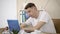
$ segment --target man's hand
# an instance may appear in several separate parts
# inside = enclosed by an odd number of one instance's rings
[[[24,28],[24,31],[28,33],[29,33],[33,32],[28,28]]]
[[[22,29],[24,29],[26,25],[25,24],[21,24],[20,27]]]
[[[24,30],[25,32],[30,33],[32,32],[29,30]]]

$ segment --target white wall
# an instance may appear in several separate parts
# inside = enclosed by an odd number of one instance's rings
[[[49,0],[49,2],[46,7],[47,12],[51,15],[52,18],[56,19],[60,19],[60,1],[58,0]]]
[[[16,2],[18,1],[14,0],[0,0],[0,28],[5,28],[3,27],[8,26],[7,22],[8,24],[7,20],[9,19],[13,19],[11,20],[17,19],[17,11]]]
[[[17,5],[18,4],[17,8],[19,13],[19,10],[23,9],[23,4],[26,3],[31,2],[35,3],[38,9],[40,10],[42,6],[43,9],[45,7],[46,10],[50,15],[53,19],[60,19],[60,0],[18,0],[18,1]],[[48,1],[48,2],[47,3],[47,1]],[[47,5],[46,6],[46,4],[47,4]]]

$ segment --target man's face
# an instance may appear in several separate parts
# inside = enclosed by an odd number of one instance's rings
[[[36,11],[36,7],[32,7],[27,9],[26,10],[27,14],[31,17],[35,17]]]

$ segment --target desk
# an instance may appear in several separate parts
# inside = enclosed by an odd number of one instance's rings
[[[39,34],[60,34],[60,33],[46,33],[42,32]]]
[[[20,30],[18,34],[22,34],[20,33],[27,34],[60,34],[60,33],[51,33],[39,31],[35,30],[35,31],[30,33],[26,33],[24,30]]]
[[[23,34],[60,34],[60,33],[52,33],[40,32],[36,32],[28,33],[24,32]],[[19,33],[21,32],[18,33],[21,34],[23,32]]]
[[[60,33],[50,33],[41,32],[39,33],[37,34],[60,34]],[[2,32],[0,32],[0,34],[2,34]],[[29,32],[28,34],[30,34]],[[19,32],[19,34],[20,34],[20,33]]]

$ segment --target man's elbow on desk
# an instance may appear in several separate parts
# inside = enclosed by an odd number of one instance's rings
[[[38,22],[36,26],[32,27],[25,28],[23,29],[27,32],[34,32],[32,31],[38,30],[46,23],[41,21],[39,22]]]

